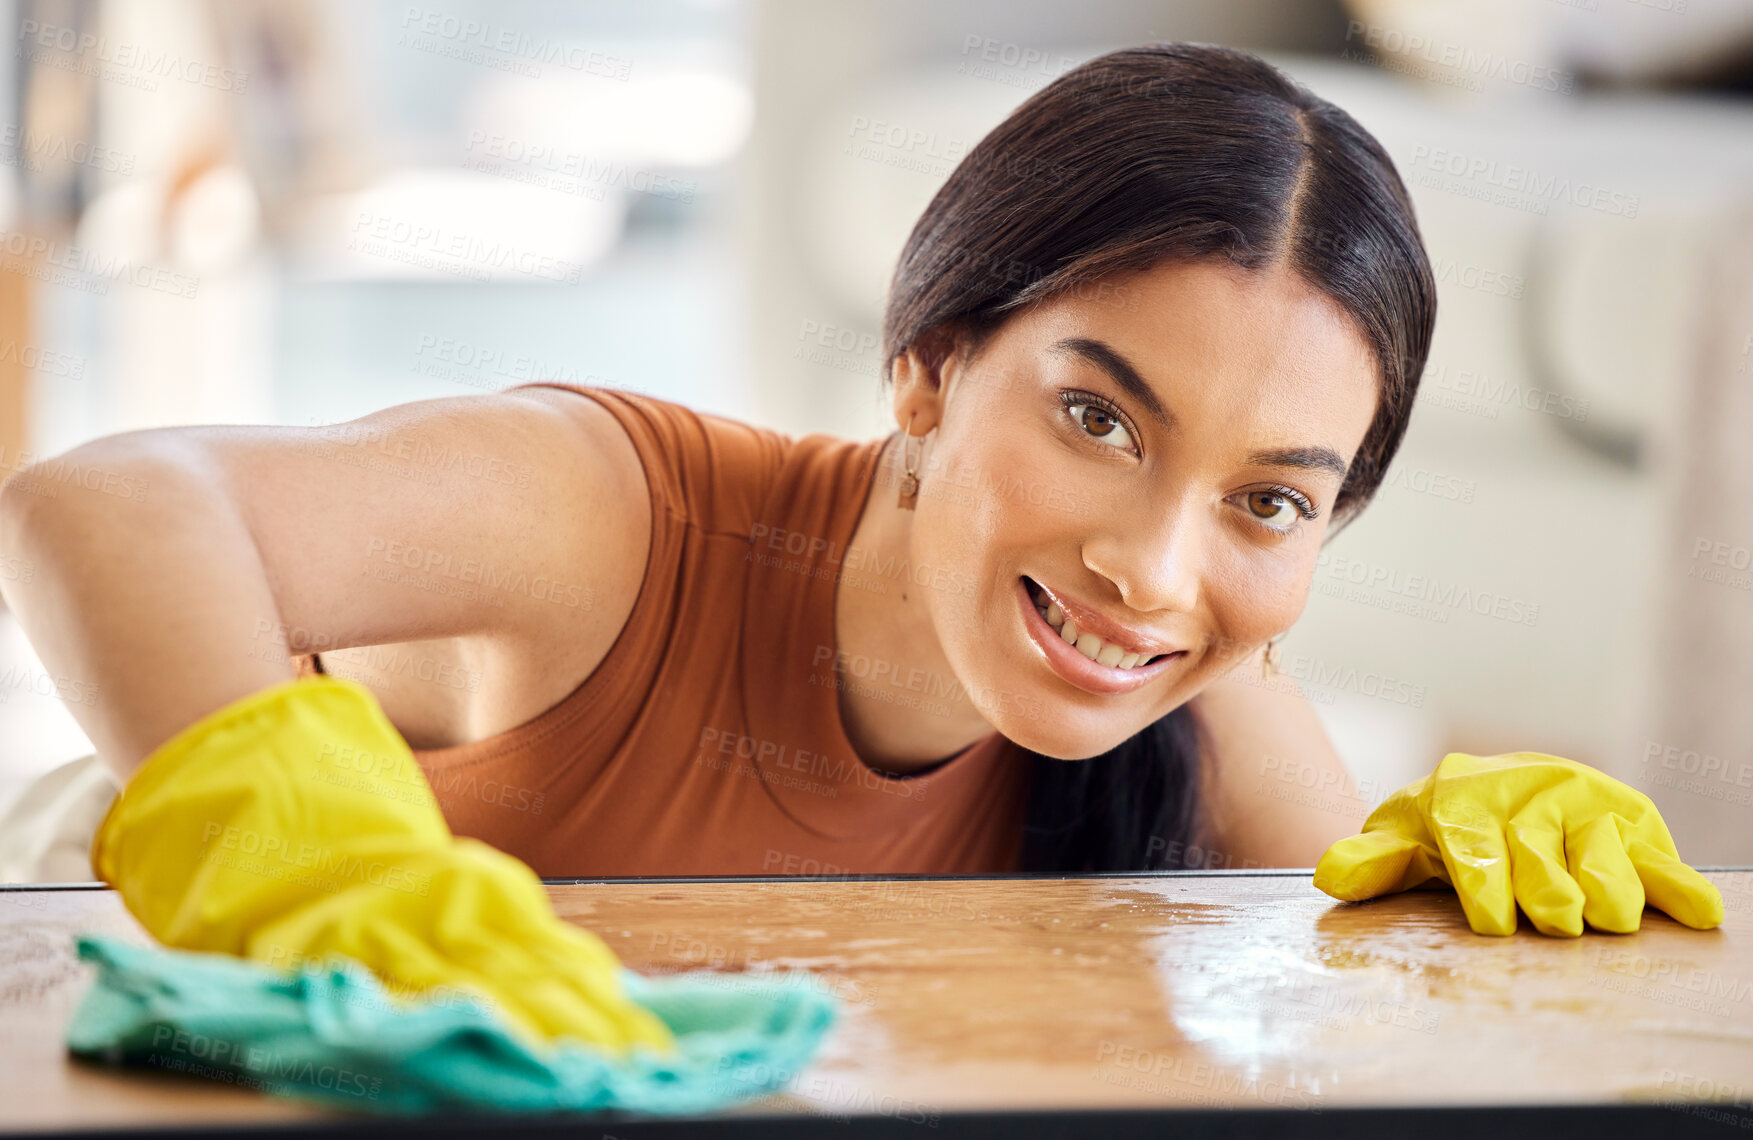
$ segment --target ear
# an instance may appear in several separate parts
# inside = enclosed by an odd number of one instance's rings
[[[905,431],[911,419],[914,436],[923,436],[935,428],[942,420],[944,395],[961,364],[961,339],[954,329],[941,326],[927,332],[897,355],[892,364],[893,398],[898,424]]]

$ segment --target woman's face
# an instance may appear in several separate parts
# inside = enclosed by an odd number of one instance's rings
[[[955,572],[941,580],[973,584],[972,590],[921,590],[946,656],[981,714],[1003,735],[1042,754],[1076,760],[1108,750],[1174,709],[1292,625],[1304,607],[1318,552],[1345,472],[1371,423],[1378,396],[1378,372],[1367,342],[1338,305],[1283,267],[1252,273],[1223,262],[1172,262],[1045,302],[1007,321],[970,361],[951,357],[932,386],[912,352],[897,362],[895,399],[902,424],[913,414],[915,433],[937,428],[919,463],[921,487],[910,539],[914,563]]]

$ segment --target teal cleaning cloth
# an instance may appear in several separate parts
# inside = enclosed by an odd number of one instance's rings
[[[101,1062],[189,1073],[272,1093],[387,1114],[429,1113],[446,1109],[502,1112],[623,1111],[649,1114],[697,1114],[777,1090],[805,1066],[837,1016],[837,1003],[810,974],[730,975],[701,971],[655,978],[621,970],[627,995],[663,1019],[675,1035],[677,1052],[665,1056],[640,1045],[625,1059],[576,1043],[534,1051],[472,1000],[397,1004],[368,969],[342,959],[293,974],[230,956],[141,946],[111,938],[83,935],[76,937],[77,957],[96,966],[97,979],[76,1010],[66,1037],[72,1054]]]

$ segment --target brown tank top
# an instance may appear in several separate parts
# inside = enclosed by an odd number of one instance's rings
[[[845,735],[838,709],[835,586],[873,478],[882,441],[855,442],[817,433],[797,438],[628,391],[543,382],[594,398],[617,417],[637,450],[651,490],[652,536],[645,577],[628,621],[604,660],[572,694],[532,720],[488,739],[448,748],[414,751],[455,834],[475,836],[522,859],[543,876],[904,873],[971,873],[1019,870],[1028,781],[1027,758],[995,732],[923,774],[889,778],[864,764]],[[320,667],[308,656],[298,659],[301,675]]]

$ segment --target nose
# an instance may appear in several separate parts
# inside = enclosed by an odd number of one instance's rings
[[[1104,521],[1082,544],[1082,558],[1088,568],[1113,582],[1126,606],[1141,614],[1160,612],[1191,613],[1198,600],[1208,542],[1203,532],[1207,522],[1193,503],[1183,500],[1162,507],[1152,506],[1142,513],[1137,503],[1125,504],[1111,521]]]

